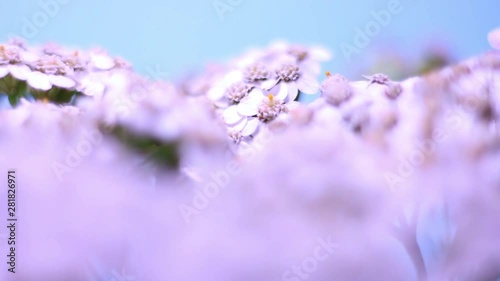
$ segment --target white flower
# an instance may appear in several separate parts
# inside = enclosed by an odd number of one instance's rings
[[[243,81],[243,74],[239,71],[232,71],[224,76],[215,86],[210,89],[207,94],[208,98],[212,100],[217,107],[225,108],[230,105],[235,103],[239,103],[243,99],[254,89],[254,85],[247,83]]]
[[[239,113],[237,105],[233,105],[224,110],[223,117],[225,122],[228,127],[229,137],[237,143],[241,140],[242,137],[246,137],[250,136],[255,133],[259,125],[259,119],[256,117],[251,117],[243,115]]]
[[[110,70],[116,66],[116,64],[115,60],[105,53],[106,52],[100,51],[90,52],[90,61],[92,66],[98,70]]]
[[[280,113],[286,111],[283,100],[278,97],[271,94],[266,94],[261,89],[256,89],[253,91],[237,105],[239,114],[250,117],[254,116],[259,118],[262,122],[270,121],[277,117]]]
[[[79,83],[76,88],[80,92],[88,96],[96,97],[97,98],[101,98],[105,92],[106,86],[106,82],[108,82],[111,77],[110,73],[102,72],[92,72],[87,74],[79,79]]]
[[[363,75],[364,78],[368,79],[370,83],[369,85],[376,83],[377,84],[386,85],[390,82],[391,82],[390,78],[386,75],[381,73],[379,73],[369,76],[367,75]]]
[[[236,82],[227,88],[225,95],[228,100],[233,102],[235,103],[239,103],[243,98],[247,96],[247,95],[253,88],[254,87],[250,85],[243,82]]]
[[[64,55],[62,59],[65,64],[70,67],[75,71],[78,71],[85,70],[87,66],[87,59],[78,51],[76,51],[70,55],[65,56]]]
[[[333,57],[330,51],[322,47],[318,46],[313,46],[309,47],[300,45],[290,45],[284,42],[276,42],[269,47],[279,56],[283,56],[284,55],[292,57],[300,67],[302,69],[306,72],[314,75],[318,75],[321,71],[321,67],[320,63],[330,60]]]
[[[401,94],[402,90],[401,85],[397,82],[392,81],[387,75],[380,73],[379,73],[369,76],[363,75],[363,77],[369,80],[369,86],[373,84],[377,84],[387,86],[385,92],[386,96],[390,98],[390,99],[394,99],[396,98]]]
[[[66,76],[66,74],[70,74],[72,71],[61,59],[60,57],[53,55],[46,55],[41,58],[34,63],[32,67],[36,70],[29,73],[27,78],[27,82],[32,88],[44,91],[47,91],[51,89],[53,85],[57,87],[68,89],[74,88],[76,86],[76,82],[72,79]]]
[[[327,71],[327,79],[322,83],[321,88],[322,97],[329,103],[333,105],[337,106],[351,98],[353,94],[353,90],[347,79],[343,76],[339,74],[332,75]]]
[[[0,45],[0,64],[4,64],[17,63],[21,62],[20,53],[19,47],[12,45]]]
[[[268,98],[263,98],[258,107],[257,112],[257,116],[262,122],[266,122],[271,121],[277,118],[280,113],[286,111],[286,107],[284,106],[283,101],[274,98],[273,94],[269,94]]]
[[[21,53],[21,49],[14,45],[0,45],[0,79],[10,74],[15,78],[19,80],[26,80],[28,75],[31,71],[29,67],[21,63],[22,62]]]
[[[243,72],[245,81],[251,83],[259,83],[272,77],[271,71],[270,70],[266,65],[261,62],[258,62],[246,67]]]
[[[499,27],[488,33],[488,40],[491,46],[495,49],[500,50],[500,27]]]
[[[282,100],[277,99],[271,94],[265,96],[262,91],[257,90],[252,92],[239,104],[228,107],[223,113],[224,120],[233,139],[237,141],[239,138],[234,136],[247,137],[253,135],[256,133],[261,125],[269,123],[279,117],[281,113],[285,113],[288,111]],[[241,135],[237,134],[238,131]]]
[[[314,76],[306,72],[301,71],[301,68],[297,64],[291,63],[285,63],[276,69],[275,74],[275,78],[267,81],[262,85],[264,89],[272,89],[277,83],[280,87],[278,97],[284,101],[294,101],[297,96],[299,91],[306,94],[314,94],[318,91],[319,87],[319,83]]]

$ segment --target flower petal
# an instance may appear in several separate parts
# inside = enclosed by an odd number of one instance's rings
[[[103,96],[105,89],[105,85],[101,83],[96,83],[98,82],[90,84],[80,91],[84,94],[88,96],[92,96],[97,98],[99,99]]]
[[[7,67],[2,67],[4,66],[0,67],[0,79],[4,77],[8,74],[9,74],[9,71]]]
[[[282,101],[286,101],[285,100],[289,94],[289,92],[288,83],[285,83],[283,82],[279,84],[279,90],[277,94],[271,93],[278,99]]]
[[[69,89],[74,87],[76,84],[76,82],[70,78],[66,77],[67,76],[55,75],[49,75],[49,79],[52,84],[58,87],[63,88]]]
[[[247,124],[247,122],[248,118],[242,118],[239,122],[233,125],[229,125],[229,127],[233,130],[238,131],[242,131],[245,127]]]
[[[260,123],[258,119],[256,118],[249,118],[247,123],[243,130],[241,132],[242,136],[246,137],[252,135],[257,129]]]
[[[253,116],[257,114],[258,112],[258,108],[264,98],[264,94],[263,93],[260,89],[255,88],[237,105],[238,107],[238,111],[241,115],[248,116]]]
[[[236,106],[231,106],[224,110],[223,115],[224,120],[226,123],[227,124],[232,125],[236,124],[241,121],[244,117],[239,114],[238,111],[238,107]]]
[[[212,88],[208,91],[207,96],[210,100],[215,101],[219,100],[223,98],[225,94],[225,88],[221,86],[217,86]]]
[[[219,99],[221,100],[217,100],[212,103],[218,108],[227,108],[229,105],[228,101],[223,99]]]
[[[115,63],[113,59],[108,56],[104,55],[92,55],[92,61],[95,67],[101,70],[108,70],[112,69],[115,65]]]
[[[52,84],[50,82],[49,78],[46,74],[36,71],[32,72],[30,72],[27,79],[27,83],[33,88],[44,91],[50,90],[52,88]]]
[[[279,81],[276,79],[270,79],[263,81],[260,85],[262,89],[267,90],[268,90],[274,87]]]
[[[238,111],[241,115],[248,116],[253,116],[257,114],[258,112],[258,110],[259,104],[251,101],[246,100],[244,100],[237,105],[238,109]]]
[[[302,92],[306,94],[314,94],[318,91],[319,87],[319,84],[316,79],[312,76],[306,75],[304,75],[301,77],[296,81],[298,89]]]
[[[488,40],[491,46],[495,49],[496,49],[500,50],[500,27],[499,27],[488,33]]]
[[[332,53],[327,49],[323,47],[317,46],[310,48],[310,52],[311,58],[312,59],[319,62],[327,61],[332,59]]]
[[[14,65],[8,65],[8,68],[11,75],[16,79],[25,81],[28,77],[28,76],[31,71],[31,69],[27,66],[23,64],[18,64]]]
[[[228,86],[237,82],[243,81],[243,73],[240,71],[232,71],[230,72],[224,76],[223,80],[225,85]]]
[[[293,101],[297,98],[298,94],[298,90],[296,82],[290,82],[292,83],[288,83],[288,102],[292,102]]]

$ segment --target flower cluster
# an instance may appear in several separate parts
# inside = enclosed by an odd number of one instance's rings
[[[100,50],[93,50],[89,52],[85,52],[66,49],[54,44],[50,44],[40,47],[29,48],[23,42],[16,40],[0,45],[0,92],[7,93],[12,104],[16,104],[20,99],[32,97],[38,100],[44,100],[62,103],[68,103],[76,93],[93,96],[102,94],[107,76],[111,72],[118,68],[127,69],[131,66],[120,58],[112,58]]]
[[[207,90],[206,95],[215,105],[227,126],[230,139],[237,144],[243,140],[247,143],[254,139],[260,131],[269,129],[274,121],[281,118],[290,111],[298,97],[299,93],[308,94],[315,94],[319,88],[317,77],[320,71],[320,63],[330,59],[331,55],[328,51],[320,47],[307,47],[299,45],[291,45],[281,42],[277,42],[264,49],[252,50],[238,58],[234,59],[217,74],[217,78],[206,86]]]
[[[151,79],[134,72],[128,63],[98,50],[76,51],[53,45],[30,48],[15,40],[0,46],[0,90],[3,106],[0,110],[0,164],[3,171],[13,167],[22,171],[23,243],[19,257],[24,268],[19,277],[24,280],[89,280],[80,268],[82,261],[92,261],[93,266],[119,268],[118,261],[128,261],[131,274],[142,280],[266,280],[285,279],[332,280],[366,280],[375,276],[382,280],[492,280],[500,276],[499,200],[500,134],[500,52],[495,50],[428,74],[399,81],[382,73],[361,76],[355,81],[329,71],[320,82],[320,63],[332,56],[322,48],[275,43],[264,49],[252,50],[224,64],[209,64],[203,72],[178,83]],[[40,227],[39,223],[56,212],[61,212],[53,228]],[[309,104],[300,103],[300,94],[321,94]],[[51,271],[54,261],[64,269]]]

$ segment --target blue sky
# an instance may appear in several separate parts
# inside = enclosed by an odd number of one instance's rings
[[[340,48],[342,44],[353,44],[356,35],[355,28],[363,29],[374,19],[373,13],[388,8],[389,2],[398,0],[354,0],[350,1],[328,0],[309,1],[301,0],[214,0],[176,1],[144,0],[140,1],[94,0],[22,0],[16,1],[2,1],[0,7],[4,12],[0,21],[0,40],[5,41],[12,33],[27,37],[29,43],[59,42],[66,45],[84,48],[99,46],[106,48],[112,55],[120,55],[131,61],[139,72],[144,72],[147,67],[158,67],[175,77],[189,70],[200,68],[204,63],[215,60],[221,61],[237,54],[252,46],[263,46],[276,39],[285,39],[291,42],[321,44],[333,50],[337,57],[325,66],[331,71],[348,72],[353,66],[365,63],[369,57],[383,50],[400,49],[408,56],[415,56],[432,41],[447,44],[458,60],[489,50],[486,33],[500,24],[500,0],[473,1],[469,0],[438,1],[424,0],[399,0],[401,12],[392,15],[387,25],[381,27],[377,35],[369,38],[369,43],[347,61]],[[50,13],[44,11],[44,3],[56,3]],[[227,8],[223,14],[218,13],[214,6]],[[26,33],[28,22],[32,23],[35,28]]]

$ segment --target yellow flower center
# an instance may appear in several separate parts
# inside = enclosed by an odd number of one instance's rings
[[[271,106],[272,105],[273,105],[275,100],[274,99],[274,95],[272,94],[268,94],[268,98]]]

